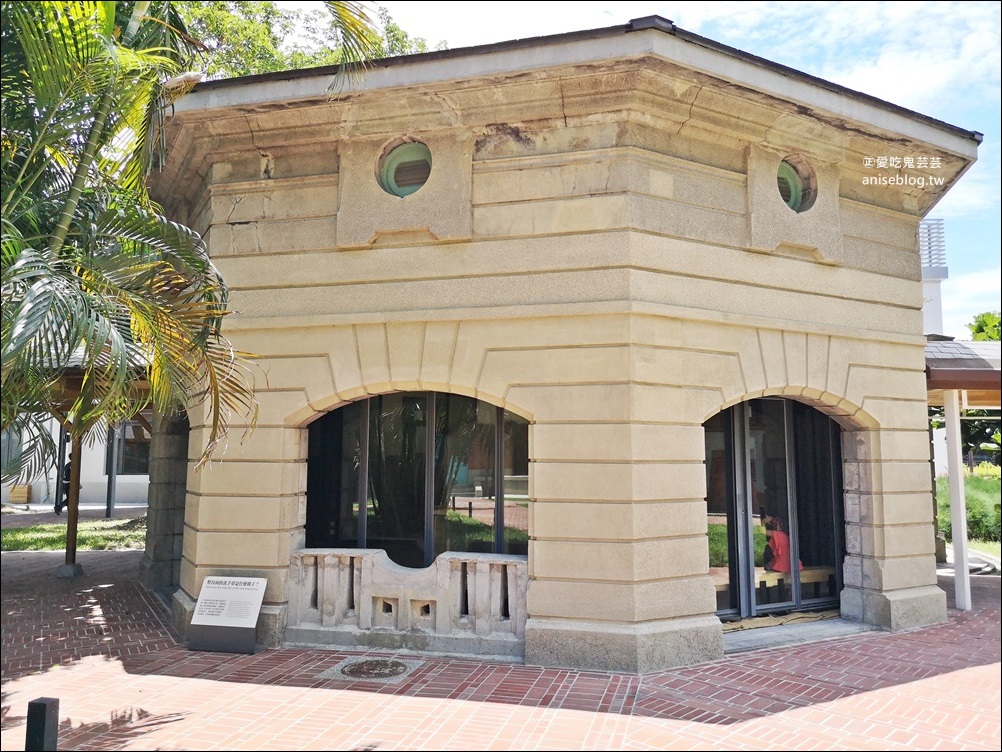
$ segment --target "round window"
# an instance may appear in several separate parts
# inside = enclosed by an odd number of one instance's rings
[[[382,159],[379,171],[379,183],[386,192],[399,197],[410,195],[420,189],[427,182],[432,166],[431,152],[425,144],[418,142],[413,142],[400,145],[390,150]]]
[[[777,186],[781,198],[788,207],[799,213],[807,211],[813,206],[816,196],[816,178],[813,170],[806,160],[795,155],[786,158],[780,163],[777,174]]]

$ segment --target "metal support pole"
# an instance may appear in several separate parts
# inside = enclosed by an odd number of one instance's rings
[[[426,419],[424,493],[425,500],[424,519],[424,566],[430,566],[433,562],[436,555],[434,548],[434,537],[435,449],[436,429],[437,425],[436,408],[436,394],[432,392],[427,396]]]
[[[961,610],[971,610],[970,578],[968,560],[966,504],[960,425],[960,397],[957,390],[944,390],[944,417],[946,426],[952,536],[953,540],[956,607]]]
[[[504,511],[504,408],[496,407],[495,417],[494,478],[494,494],[495,498],[494,519],[494,544],[491,550],[496,553],[504,553],[505,544]]]
[[[371,399],[367,399],[361,402],[359,434],[359,473],[357,495],[358,520],[357,525],[357,548],[367,548],[367,531],[368,499],[369,489],[368,485],[369,463],[370,428],[370,411]]]

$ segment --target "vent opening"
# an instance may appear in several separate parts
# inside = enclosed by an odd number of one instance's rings
[[[388,193],[400,197],[404,197],[418,191],[430,177],[432,166],[431,152],[425,144],[419,142],[403,143],[390,150],[382,159],[378,174],[381,187]]]

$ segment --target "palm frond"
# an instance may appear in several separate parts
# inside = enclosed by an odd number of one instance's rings
[[[48,425],[53,417],[48,414],[32,412],[22,412],[3,429],[9,447],[3,458],[5,460],[0,468],[0,483],[26,483],[42,475],[56,464],[56,447]]]
[[[381,40],[362,2],[326,0],[324,4],[332,19],[334,31],[342,55],[338,73],[328,88],[328,94],[333,96],[340,93],[365,62],[378,57],[382,54]]]
[[[207,403],[210,428],[205,457],[222,441],[232,415],[238,411],[253,425],[256,408],[247,362],[222,335],[228,292],[197,233],[162,216],[146,192],[145,179],[152,165],[164,106],[164,80],[184,68],[194,47],[171,3],[45,2],[4,4],[3,115],[2,315],[0,341],[3,426],[23,425],[28,442],[35,442],[31,416],[58,414],[78,438],[132,415],[150,403],[166,413]]]

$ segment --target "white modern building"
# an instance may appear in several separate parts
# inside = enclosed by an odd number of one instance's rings
[[[150,411],[145,411],[135,419],[119,426],[116,431],[104,436],[98,436],[83,446],[81,468],[81,505],[108,504],[110,490],[112,504],[140,504],[146,502],[149,483],[149,456],[152,427]],[[55,505],[60,496],[61,475],[54,466],[48,473],[21,485],[4,484],[2,488],[2,503]],[[2,455],[5,463],[19,451],[19,442],[12,441],[10,434],[4,434]],[[59,444],[59,423],[53,418],[50,422],[50,431],[55,442]],[[69,459],[68,447],[62,454],[64,468]],[[109,485],[109,479],[113,474],[114,482]]]

